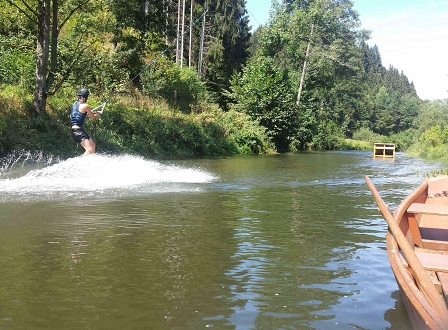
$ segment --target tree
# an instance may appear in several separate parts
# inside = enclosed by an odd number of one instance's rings
[[[45,110],[47,98],[58,71],[58,43],[61,30],[68,21],[75,13],[83,8],[91,0],[85,0],[74,4],[69,1],[45,0],[29,1],[24,0],[20,1],[7,0],[5,1],[15,8],[37,27],[36,44],[36,62],[35,79],[34,102],[34,108],[37,113]]]
[[[204,0],[196,2],[201,4],[203,8],[208,10],[207,16],[210,23],[207,51],[204,60],[205,67],[204,74],[204,78],[208,84],[208,88],[216,94],[221,105],[225,106],[226,101],[223,92],[229,87],[231,78],[234,73],[240,72],[247,60],[250,35],[249,26],[249,22],[245,5],[245,0]]]
[[[33,40],[36,33],[29,21],[23,21],[21,15],[8,4],[4,3],[0,8],[0,17],[3,17],[0,21],[0,83],[13,84],[19,84],[23,90],[28,91],[33,89],[34,82],[32,78],[34,73],[35,65],[32,64],[35,60],[35,44]]]
[[[429,130],[431,127],[439,125],[443,128],[448,127],[448,98],[443,100],[427,101],[423,102],[419,110],[418,116],[415,119],[415,126],[417,127],[420,134],[425,131]]]
[[[298,87],[298,102],[307,77],[311,80],[317,81],[311,76],[318,72],[322,74],[327,73],[333,75],[342,67],[356,71],[359,64],[354,61],[358,57],[356,48],[357,36],[356,29],[359,25],[358,16],[352,9],[352,3],[347,0],[340,1],[328,0],[313,0],[307,1],[274,2],[271,24],[266,28],[262,38],[262,44],[261,53],[265,56],[272,56],[283,67],[292,67],[297,77],[295,83]],[[327,85],[329,80],[325,79]]]
[[[284,152],[289,150],[290,145],[292,138],[297,130],[297,114],[293,99],[293,94],[288,85],[287,72],[279,69],[275,65],[273,59],[266,57],[258,57],[248,64],[243,70],[242,74],[236,75],[232,79],[230,88],[231,92],[227,94],[229,98],[233,100],[235,109],[239,111],[247,114],[261,125],[266,128],[267,133],[271,138],[279,152]]]
[[[356,126],[356,121],[359,117],[357,100],[361,94],[361,90],[358,86],[357,81],[362,70],[362,63],[358,45],[361,38],[365,33],[358,32],[359,22],[357,13],[352,9],[352,3],[347,0],[312,0],[302,1],[274,1],[269,23],[259,34],[258,50],[254,56],[263,56],[272,58],[279,69],[287,70],[288,74],[289,85],[296,90],[296,103],[299,107],[298,115],[299,127],[297,139],[301,148],[312,141],[312,136],[317,133],[317,129],[330,126],[318,125],[322,121],[331,121],[342,127],[345,133],[351,132]]]
[[[393,106],[393,100],[388,93],[384,85],[379,91],[375,98],[375,110],[376,118],[374,127],[376,132],[383,135],[387,135],[393,130],[394,124],[394,119],[392,115],[390,110]]]
[[[140,78],[138,75],[147,62],[155,58],[171,44],[168,43],[176,37],[176,32],[175,23],[177,20],[177,6],[174,1],[160,0],[149,1],[133,0],[115,0],[110,3],[110,10],[114,17],[113,25],[110,27],[113,35],[110,41],[113,43],[115,54],[119,60],[121,68],[128,72],[128,79],[133,79],[132,83],[139,88],[141,88]],[[171,57],[172,53],[167,52],[166,55]]]

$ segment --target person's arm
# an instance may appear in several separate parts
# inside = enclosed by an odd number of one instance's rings
[[[79,110],[80,112],[87,113],[88,115],[91,119],[95,119],[100,116],[100,113],[92,111],[90,106],[87,104],[84,103],[80,105]]]

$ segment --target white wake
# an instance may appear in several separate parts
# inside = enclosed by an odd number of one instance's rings
[[[155,191],[172,191],[178,189],[187,189],[181,184],[200,184],[214,181],[216,177],[202,169],[190,168],[174,165],[165,165],[159,162],[128,155],[120,156],[109,156],[96,154],[91,156],[73,158],[39,169],[34,169],[19,177],[3,179],[0,175],[0,195],[5,194],[9,195],[14,194],[24,195],[29,194],[74,193],[106,191],[110,190],[123,192],[136,190]]]

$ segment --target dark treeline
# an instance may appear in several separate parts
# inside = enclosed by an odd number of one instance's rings
[[[404,149],[417,142],[422,134],[436,126],[443,132],[447,120],[422,129],[422,116],[436,109],[446,109],[446,102],[430,102],[420,100],[411,81],[394,67],[384,68],[379,48],[368,45],[370,31],[362,30],[358,14],[349,0],[303,0],[273,1],[268,23],[252,32],[244,0],[155,0],[149,1],[127,0],[21,0],[0,0],[0,85],[15,86],[32,96],[33,116],[47,115],[50,100],[70,99],[77,88],[88,87],[94,95],[106,98],[139,93],[152,100],[163,100],[184,114],[196,114],[210,108],[210,104],[218,104],[222,112],[235,112],[247,115],[247,119],[262,127],[279,152],[294,150],[343,148],[345,139],[387,140]],[[442,138],[432,143],[433,147],[446,143]]]

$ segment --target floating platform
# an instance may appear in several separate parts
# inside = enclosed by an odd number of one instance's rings
[[[395,144],[389,143],[374,143],[374,158],[380,157],[385,158],[395,158]]]

